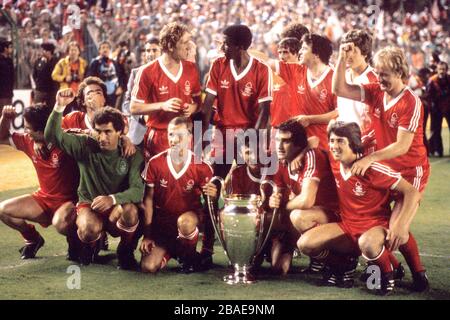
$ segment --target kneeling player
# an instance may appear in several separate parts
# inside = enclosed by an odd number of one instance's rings
[[[416,206],[420,198],[420,193],[397,173],[389,167],[376,162],[371,164],[364,176],[358,176],[352,175],[351,168],[353,164],[360,156],[362,149],[360,128],[356,123],[348,123],[336,122],[329,127],[329,138],[330,150],[335,161],[332,166],[338,192],[341,210],[341,222],[323,225],[309,231],[302,236],[299,242],[299,247],[302,252],[310,256],[326,260],[331,268],[329,278],[338,277],[336,270],[342,262],[342,255],[360,251],[365,259],[377,265],[381,272],[381,283],[380,294],[390,294],[394,287],[394,274],[389,255],[407,240],[410,225],[414,216]],[[391,190],[396,190],[404,196],[404,204],[395,224],[389,224],[391,213],[389,198]]]
[[[137,204],[141,202],[144,188],[140,175],[143,163],[143,157],[139,152],[130,157],[122,156],[119,140],[124,128],[124,121],[121,113],[113,108],[105,107],[95,113],[93,123],[97,135],[96,139],[83,135],[76,135],[64,132],[61,128],[62,113],[64,109],[74,98],[71,88],[58,91],[56,104],[54,110],[50,116],[45,129],[45,141],[54,143],[77,161],[80,172],[80,185],[78,189],[79,201],[77,205],[77,234],[83,245],[80,255],[81,264],[90,264],[94,259],[99,240],[103,231],[107,231],[113,236],[120,236],[121,240],[117,249],[119,267],[127,270],[137,268],[133,253],[135,244],[134,234],[139,222]]]
[[[200,200],[202,189],[210,179],[213,173],[212,168],[204,162],[196,158],[190,149],[192,141],[192,123],[190,119],[185,117],[178,117],[171,120],[168,125],[168,139],[170,148],[150,159],[142,175],[147,185],[145,191],[144,204],[145,208],[144,229],[144,238],[141,244],[142,259],[141,266],[143,272],[154,273],[163,268],[171,257],[177,257],[182,263],[181,271],[187,273],[201,270],[200,256],[196,249],[199,231],[198,226],[203,209]]]
[[[4,106],[0,123],[0,143],[10,145],[24,152],[32,161],[36,171],[39,183],[39,189],[31,195],[25,195],[3,201],[0,205],[0,219],[7,225],[21,233],[25,240],[26,245],[20,250],[22,259],[34,258],[37,252],[44,244],[44,238],[35,230],[35,226],[25,221],[37,222],[46,227],[53,224],[59,233],[67,234],[75,218],[73,211],[77,196],[76,191],[79,177],[74,160],[52,144],[45,144],[44,137],[44,130],[50,111],[45,105],[38,105],[25,108],[23,115],[24,119],[25,133],[9,133],[11,122],[16,116],[14,106]],[[35,144],[40,144],[45,152],[36,155],[35,150]]]

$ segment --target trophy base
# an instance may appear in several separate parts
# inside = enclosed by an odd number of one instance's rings
[[[251,284],[257,282],[257,281],[253,275],[247,272],[248,273],[235,273],[228,275],[223,278],[224,282],[228,284],[234,285],[235,284]]]

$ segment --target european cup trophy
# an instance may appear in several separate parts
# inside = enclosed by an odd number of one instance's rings
[[[264,211],[262,207],[265,197],[263,187],[266,183],[271,185],[273,192],[278,192],[278,188],[274,182],[265,179],[261,184],[260,191],[261,195],[253,194],[249,195],[235,194],[227,195],[225,191],[225,184],[223,179],[219,177],[213,177],[210,182],[219,181],[222,185],[220,195],[224,202],[224,208],[218,212],[215,211],[214,206],[209,196],[207,200],[210,214],[216,233],[227,256],[234,269],[234,273],[224,277],[224,281],[230,284],[237,284],[242,283],[247,284],[256,282],[255,278],[251,273],[251,268],[255,258],[260,254],[270,236],[271,231],[276,215],[275,209],[270,219],[270,223],[266,223],[268,213]]]

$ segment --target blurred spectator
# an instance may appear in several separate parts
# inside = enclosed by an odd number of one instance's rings
[[[440,61],[437,65],[437,74],[431,77],[427,86],[427,95],[430,101],[431,110],[430,114],[431,116],[431,135],[429,140],[430,152],[433,156],[437,153],[438,157],[443,157],[443,148],[441,132],[443,119],[444,117],[450,130],[450,77],[448,73],[448,63]]]
[[[36,62],[34,66],[32,75],[35,86],[33,91],[35,103],[46,103],[48,107],[54,106],[55,102],[56,93],[58,88],[58,84],[52,79],[52,73],[58,60],[54,53],[55,49],[55,45],[51,43],[44,43],[41,45],[42,51],[42,55]]]
[[[11,41],[4,39],[0,39],[0,114],[4,105],[11,105],[12,103],[14,83],[14,67],[12,58],[13,49]]]
[[[60,89],[64,89],[70,87],[74,92],[75,95],[78,91],[79,84],[84,78],[87,66],[87,61],[80,57],[80,48],[77,42],[73,41],[69,43],[68,48],[67,56],[59,60],[54,69],[52,73],[52,77],[54,81],[58,82]]]
[[[125,77],[123,67],[110,58],[111,50],[110,42],[104,41],[99,45],[99,56],[92,60],[89,66],[88,71],[86,76],[94,76],[100,78],[105,84],[107,88],[107,100],[106,104],[109,106],[115,107],[117,98],[123,93],[126,86],[127,79]]]

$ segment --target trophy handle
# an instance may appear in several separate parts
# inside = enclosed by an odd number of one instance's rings
[[[221,235],[220,230],[218,212],[216,213],[214,209],[214,205],[209,195],[207,195],[207,200],[209,212],[214,229],[218,237],[221,244],[224,249],[228,257],[228,255],[224,240]],[[221,191],[219,196],[224,200],[226,195],[225,192],[225,184],[224,179],[218,176],[214,176],[209,182],[219,181],[221,185]]]
[[[260,225],[259,239],[258,241],[257,252],[255,255],[255,257],[259,255],[263,249],[266,244],[266,243],[269,238],[277,212],[277,208],[273,209],[273,213],[267,233],[263,241],[263,234],[265,222],[265,212],[262,216],[262,219]],[[264,185],[267,184],[271,185],[272,189],[272,193],[278,193],[279,189],[278,187],[273,181],[269,180],[265,180],[260,183],[261,202],[261,206],[265,199],[265,194],[263,188]]]

